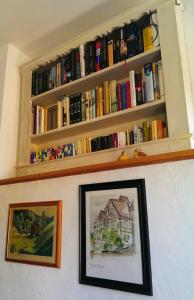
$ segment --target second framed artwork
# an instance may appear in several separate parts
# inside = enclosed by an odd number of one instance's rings
[[[50,201],[26,203],[9,204],[9,213],[7,235],[6,255],[5,259],[9,261],[41,265],[55,267],[60,267],[61,261],[61,239],[62,217],[62,201]]]
[[[114,289],[148,295],[152,295],[152,288],[151,269],[148,228],[146,201],[145,183],[144,179],[139,179],[135,180],[130,180],[102,183],[83,185],[80,186],[80,269],[79,280],[81,284],[85,284]]]

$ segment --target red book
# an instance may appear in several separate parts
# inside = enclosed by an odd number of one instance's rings
[[[131,106],[131,98],[130,87],[130,83],[128,79],[126,82],[126,90],[127,104],[127,108],[130,108]]]
[[[122,108],[122,104],[121,106],[122,100],[122,84],[121,83],[117,83],[116,88],[117,101],[118,105],[118,110],[119,112]]]

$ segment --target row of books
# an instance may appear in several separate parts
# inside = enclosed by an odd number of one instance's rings
[[[160,60],[159,62],[145,64],[141,73],[135,73],[134,69],[129,72],[129,79],[117,82],[113,80],[109,82],[105,81],[99,86],[94,89],[81,93],[68,96],[64,96],[61,100],[57,101],[57,104],[50,107],[41,107],[38,105],[32,106],[32,134],[39,134],[50,130],[66,126],[112,113],[123,110],[152,101],[159,99],[164,96],[164,90],[162,68],[162,64]]]
[[[159,46],[159,38],[157,16],[156,12],[142,14],[144,15],[137,20],[124,25],[125,26],[115,28],[109,33],[99,36],[93,41],[89,41],[71,50],[63,55],[57,57],[57,59],[45,65],[40,67],[32,72],[32,97],[67,83],[71,81],[76,80],[89,74],[100,70],[138,54],[153,48]]]
[[[36,152],[32,151],[30,154],[30,162],[34,163],[58,159],[66,157],[70,157],[87,153],[105,150],[107,149],[124,147],[129,145],[141,143],[164,138],[167,136],[167,131],[165,123],[163,120],[155,120],[148,122],[146,121],[141,124],[141,127],[139,124],[135,125],[130,129],[110,134],[105,136],[101,136],[93,138],[85,138],[79,139],[74,143],[67,144],[53,148],[44,149]]]

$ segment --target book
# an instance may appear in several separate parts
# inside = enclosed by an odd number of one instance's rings
[[[127,102],[126,87],[126,82],[122,82],[121,87],[121,108],[122,110],[127,109]]]
[[[117,109],[119,112],[122,108],[122,85],[119,81],[116,85],[116,91],[117,105]]]
[[[140,26],[139,26],[134,22],[129,23],[131,24],[126,24],[124,28],[125,28],[125,32],[127,44],[127,58],[131,57],[138,54],[139,53],[143,52],[143,47],[141,30]]]
[[[61,101],[57,101],[57,128],[61,128],[63,125],[63,114],[62,107],[62,103]]]
[[[101,38],[97,37],[99,38],[96,40],[96,71],[99,71],[101,69],[101,65],[102,53],[101,54],[102,50]]]
[[[145,51],[149,50],[153,48],[152,36],[152,32],[151,25],[149,25],[144,28],[143,29],[143,39],[144,51]]]
[[[104,107],[103,102],[104,104],[103,93],[103,87],[101,86],[99,86],[99,116],[103,116],[104,114],[103,105]]]
[[[133,107],[137,105],[136,96],[135,80],[135,71],[133,70],[132,69],[129,73],[130,90],[131,100],[131,107]]]
[[[126,80],[126,92],[127,104],[127,108],[130,108],[131,106],[131,97],[130,88],[130,84],[129,80]]]
[[[86,106],[85,97],[85,93],[83,94],[81,94],[81,121],[85,121],[86,119]]]
[[[82,44],[79,46],[80,60],[80,73],[81,77],[84,77],[85,75],[85,55],[84,51],[85,53],[85,48],[84,44]]]
[[[146,121],[144,121],[143,124],[143,142],[151,141],[150,140],[150,123]]]
[[[154,94],[154,98],[155,100],[160,99],[160,86],[159,79],[158,68],[158,64],[156,63],[152,63],[153,77]]]
[[[137,105],[139,105],[143,104],[143,97],[142,82],[142,74],[140,73],[136,74],[135,75],[135,81],[136,97],[136,101]]]
[[[145,102],[149,102],[154,100],[154,87],[153,76],[152,63],[148,63],[144,65],[144,78],[145,82],[146,96]]]
[[[95,118],[96,116],[96,91],[97,90],[93,89],[91,91],[91,99],[92,113],[92,118]]]
[[[116,80],[112,80],[111,82],[110,80],[109,86],[110,102],[110,111],[111,113],[119,111],[118,110],[118,104],[116,92]]]
[[[96,71],[96,42],[94,41],[90,41],[85,44],[85,75],[87,75]]]
[[[160,98],[164,97],[164,91],[165,93],[164,87],[164,83],[163,70],[162,61],[159,61],[155,64],[157,65],[158,73],[159,86],[159,90]]]
[[[114,64],[113,55],[113,40],[109,40],[111,41],[108,41],[108,66],[112,66]]]
[[[109,89],[109,85],[108,81],[104,81],[103,85],[104,105],[104,109],[103,107],[104,113],[105,115],[110,113],[110,100]]]
[[[63,119],[62,117],[63,125],[61,126],[69,126],[70,124],[70,98],[68,96],[64,96],[62,99],[62,105]]]

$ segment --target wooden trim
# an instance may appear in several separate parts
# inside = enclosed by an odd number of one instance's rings
[[[194,149],[190,150],[187,150],[160,154],[143,157],[139,157],[121,161],[116,161],[108,162],[97,164],[82,166],[81,167],[69,168],[55,171],[29,175],[24,176],[16,177],[0,180],[0,185],[5,185],[18,183],[32,181],[48,179],[68,176],[77,175],[96,172],[105,171],[116,169],[120,169],[125,168],[134,167],[153,164],[157,164],[175,161],[183,160],[194,159]]]

